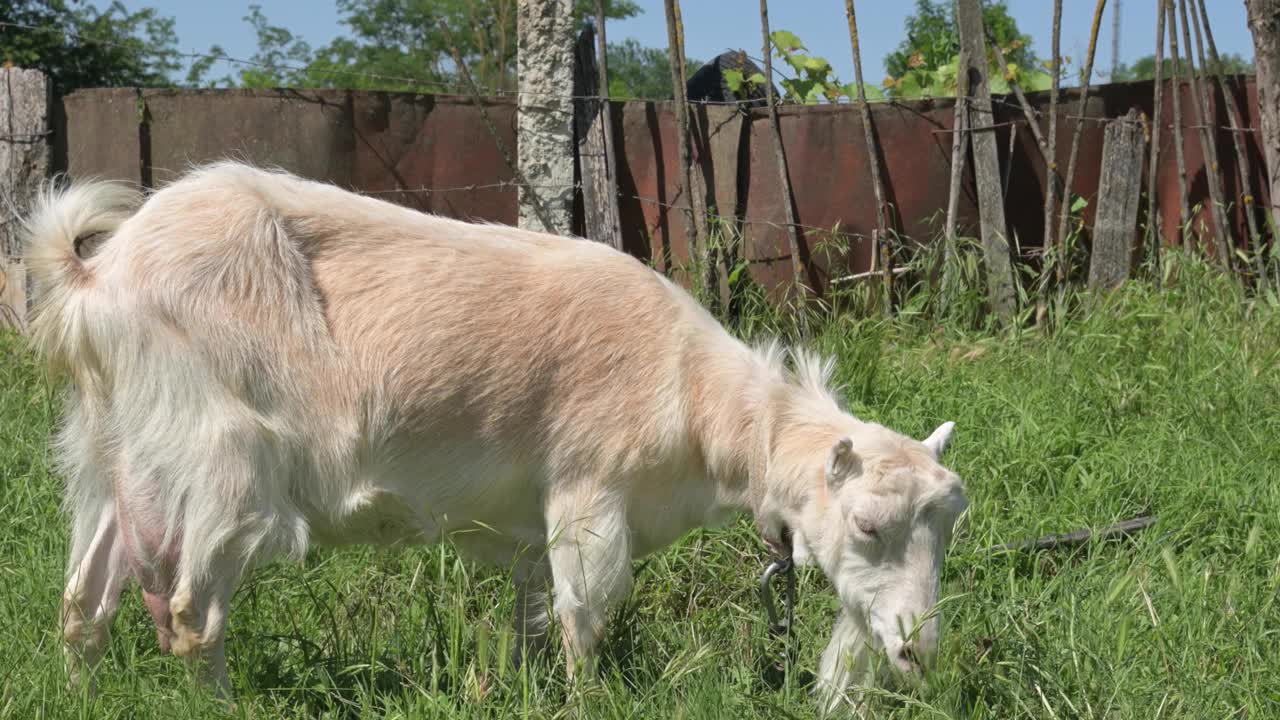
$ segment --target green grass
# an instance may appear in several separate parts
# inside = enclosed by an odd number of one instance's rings
[[[1035,331],[993,332],[938,327],[920,314],[890,322],[841,319],[819,328],[810,341],[839,356],[838,376],[855,413],[921,437],[946,418],[959,424],[946,461],[966,479],[972,504],[945,565],[942,666],[923,690],[874,700],[878,717],[1055,718],[1280,718],[1280,310],[1247,300],[1194,262],[1179,267],[1177,282],[1161,292],[1136,283],[1091,311],[1061,318],[1050,336]],[[764,668],[780,656],[766,638],[754,587],[765,555],[746,519],[723,531],[696,531],[665,552],[638,563],[637,588],[610,628],[601,683],[567,688],[558,655],[517,673],[503,664],[513,597],[504,572],[463,564],[447,546],[394,552],[363,549],[312,552],[303,566],[277,564],[253,574],[235,596],[227,649],[239,706],[224,711],[195,687],[180,661],[160,654],[136,589],[127,593],[95,699],[66,695],[56,622],[66,541],[59,482],[50,472],[47,444],[58,404],[20,339],[5,335],[0,346],[0,717],[409,717],[766,718],[814,716],[807,685],[834,616],[834,599],[820,573],[806,568],[800,577],[797,656],[789,674],[772,681]],[[982,552],[993,544],[1113,522],[1142,513],[1158,514],[1160,522],[1134,539],[1036,555]]]

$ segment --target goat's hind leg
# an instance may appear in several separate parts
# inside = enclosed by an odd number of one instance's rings
[[[116,508],[109,498],[96,508],[98,521],[94,524],[91,517],[76,517],[68,577],[62,600],[61,623],[64,651],[71,688],[79,685],[87,670],[92,689],[92,673],[109,644],[111,623],[118,609],[121,592],[130,573],[126,545],[121,536]],[[91,514],[95,509],[78,509],[78,513]]]
[[[286,508],[275,505],[263,489],[269,486],[267,481],[246,470],[238,479],[204,483],[188,496],[184,515],[181,546],[173,590],[168,602],[171,633],[170,648],[174,655],[185,658],[200,674],[200,680],[224,699],[230,700],[232,696],[225,655],[225,632],[232,596],[243,575],[285,546],[297,550],[297,530],[283,518],[292,517]]]

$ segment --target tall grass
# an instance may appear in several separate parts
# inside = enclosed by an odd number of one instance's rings
[[[972,502],[945,564],[941,665],[922,690],[874,699],[875,716],[901,718],[1205,718],[1280,717],[1280,309],[1246,295],[1210,267],[1175,252],[1163,262],[1164,286],[1137,282],[1106,296],[1065,295],[1052,332],[988,328],[980,310],[981,295],[940,299],[922,291],[906,295],[894,320],[814,313],[799,321],[748,291],[737,307],[733,330],[743,335],[782,333],[835,354],[844,397],[855,414],[922,437],[944,419],[959,424],[946,462],[965,478]],[[766,636],[754,586],[765,555],[746,518],[725,530],[692,532],[672,548],[636,563],[637,586],[610,626],[600,683],[567,687],[558,653],[518,672],[505,664],[513,595],[504,571],[464,563],[448,546],[391,551],[362,548],[312,551],[302,566],[277,564],[254,573],[234,597],[227,643],[238,706],[222,709],[201,692],[178,660],[157,653],[152,626],[135,589],[127,593],[95,698],[65,694],[56,620],[67,540],[59,480],[49,472],[48,440],[59,404],[20,338],[5,335],[0,347],[0,716],[17,718],[290,717],[778,718],[814,716],[808,685],[835,614],[834,598],[820,572],[800,572],[796,660],[781,677],[768,672],[781,652]],[[1156,526],[1129,540],[1041,554],[989,552],[988,546],[1051,532],[1100,526],[1138,514],[1158,515]]]

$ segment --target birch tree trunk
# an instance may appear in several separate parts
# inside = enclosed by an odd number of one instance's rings
[[[574,108],[572,98],[575,43],[572,0],[519,0],[517,11],[518,75],[517,165],[527,186],[518,188],[518,227],[567,235],[572,231],[573,185]],[[543,212],[537,210],[540,201]]]

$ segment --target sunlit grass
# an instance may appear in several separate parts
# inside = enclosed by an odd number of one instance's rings
[[[878,717],[1211,718],[1280,717],[1280,310],[1247,299],[1204,265],[1171,258],[1164,290],[1136,282],[1107,300],[1067,303],[1052,332],[986,330],[973,317],[938,324],[924,309],[893,321],[845,318],[807,326],[806,341],[839,357],[837,375],[853,412],[921,438],[945,419],[958,424],[946,461],[966,480],[972,503],[945,566],[942,664],[922,691],[874,700]],[[766,682],[765,668],[780,656],[767,640],[754,586],[766,555],[746,518],[727,530],[691,532],[676,546],[638,563],[636,588],[610,627],[601,683],[567,688],[558,654],[517,672],[505,664],[514,597],[504,571],[462,563],[450,549],[313,551],[302,566],[275,564],[251,575],[234,598],[227,649],[239,705],[229,711],[208,700],[176,659],[158,654],[152,626],[135,589],[128,591],[94,699],[66,695],[56,621],[66,544],[60,481],[49,472],[48,441],[58,404],[20,338],[0,339],[0,717],[509,717],[666,718],[813,717],[808,685],[834,616],[834,599],[819,572],[800,573],[797,661],[780,683]],[[1158,524],[1132,539],[1037,555],[986,553],[991,545],[1084,527],[1097,527],[1140,514],[1158,515]],[[751,303],[737,328],[751,335],[778,327]]]

